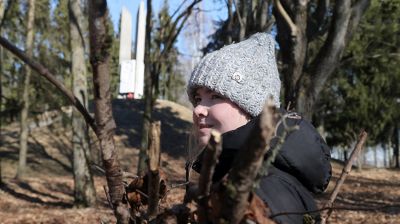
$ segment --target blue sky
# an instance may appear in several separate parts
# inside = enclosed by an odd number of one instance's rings
[[[140,2],[140,0],[107,0],[109,9],[114,26],[115,31],[118,31],[118,22],[120,15],[122,7],[126,7],[131,14],[133,19],[132,24],[133,24],[132,31],[132,40],[135,40],[137,12]],[[213,20],[217,20],[224,19],[228,16],[227,15],[224,5],[224,0],[203,0],[201,4],[202,9],[206,10],[205,14]],[[153,6],[154,14],[155,16],[163,4],[164,0],[153,0],[152,2]],[[182,0],[170,0],[168,1],[171,13],[177,9]],[[182,38],[178,38],[178,47],[181,51],[185,51],[182,46],[183,46],[182,42]],[[144,0],[145,6],[146,9],[146,0]]]

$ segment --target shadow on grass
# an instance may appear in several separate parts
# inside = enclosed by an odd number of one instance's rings
[[[59,198],[54,196],[50,194],[41,192],[31,187],[31,185],[27,183],[23,182],[18,182],[17,185],[21,188],[31,192],[32,193],[43,196],[47,197],[58,200]]]
[[[9,185],[3,182],[0,186],[0,189],[5,192],[15,197],[16,198],[29,202],[47,206],[54,206],[64,208],[72,208],[73,206],[73,204],[59,201],[61,202],[50,202],[44,201],[40,198],[31,196],[18,192],[13,189],[9,187]]]
[[[71,165],[63,163],[62,161],[54,157],[47,152],[45,148],[36,138],[31,135],[30,137],[34,140],[35,144],[34,144],[30,147],[33,148],[34,153],[38,153],[43,158],[51,160],[55,162],[60,165],[63,169],[69,173],[72,173],[72,170]],[[67,158],[71,161],[73,159],[69,158]]]
[[[188,131],[191,127],[191,123],[181,119],[178,113],[173,111],[172,107],[165,107],[161,109],[155,109],[152,114],[153,120],[161,120],[161,147],[162,151],[173,157],[180,157],[185,155],[188,136]],[[128,140],[124,144],[128,147],[140,148],[141,135],[141,131],[143,123],[144,100],[125,100],[117,99],[112,101],[113,111],[113,115],[117,126],[116,135],[124,135],[128,136]]]

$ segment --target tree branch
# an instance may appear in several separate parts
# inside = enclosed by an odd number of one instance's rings
[[[321,220],[322,218],[321,224],[325,224],[330,215],[332,211],[332,206],[340,190],[340,189],[349,173],[350,173],[353,163],[359,154],[362,150],[367,138],[367,132],[363,131],[359,134],[359,139],[355,147],[352,152],[350,157],[343,168],[341,175],[335,186],[335,187],[331,195],[329,200],[326,203],[324,207],[331,208],[329,209],[324,211],[321,215]]]
[[[243,27],[244,26],[242,18],[240,14],[239,9],[237,4],[237,0],[233,0],[233,5],[234,3],[235,10],[240,26],[241,27]]]
[[[73,93],[69,90],[61,83],[57,80],[53,74],[45,67],[31,58],[27,56],[24,52],[9,42],[9,41],[2,37],[0,37],[0,45],[1,45],[23,61],[39,74],[43,76],[58,89],[59,89],[64,96],[72,103],[83,116],[85,120],[96,134],[97,136],[98,129],[94,119],[87,110]]]
[[[274,0],[275,5],[278,11],[284,19],[289,27],[291,32],[291,34],[292,36],[296,36],[298,31],[298,29],[297,27],[283,7],[279,0]]]
[[[179,11],[186,2],[188,0],[183,0],[176,10],[171,14],[171,18],[173,18]]]
[[[215,167],[222,149],[221,134],[216,131],[212,131],[210,140],[204,152],[204,153],[200,177],[199,178],[199,186],[197,196],[197,200],[199,205],[198,207],[199,223],[208,223],[208,216],[207,212],[209,209],[208,203],[211,186]]]
[[[124,224],[128,224],[130,220],[130,213],[127,200],[123,200],[126,196],[125,187],[123,181],[123,176],[118,157],[118,153],[115,146],[114,138],[115,122],[112,115],[110,83],[110,73],[109,69],[110,51],[112,40],[108,29],[111,28],[107,25],[108,13],[107,0],[89,0],[89,26],[90,48],[90,61],[93,73],[93,86],[95,110],[95,115],[96,123],[99,127],[97,134],[100,142],[100,146],[102,154],[102,158],[106,173],[107,184],[109,189],[110,198],[114,208],[114,214],[117,219],[117,223]]]
[[[173,32],[170,33],[168,38],[166,42],[167,43],[165,47],[162,52],[160,57],[163,58],[167,51],[168,53],[171,47],[172,47],[174,42],[181,31],[184,24],[190,15],[192,10],[195,5],[202,1],[203,0],[194,0],[181,14],[177,17],[172,25],[172,29],[170,30],[176,30],[175,34],[173,34]],[[183,17],[183,21],[181,23],[178,28],[176,28],[178,24]]]
[[[351,14],[351,1],[345,0],[338,0],[335,5],[335,7],[331,26],[323,47],[320,50],[314,60],[311,64],[310,73],[313,79],[307,91],[308,95],[315,98],[322,89],[325,82],[330,76],[336,68],[337,64],[339,63],[339,59],[345,47],[345,36],[348,31],[348,26]]]
[[[350,41],[360,21],[362,16],[369,6],[370,4],[370,0],[359,0],[353,5],[352,9],[351,18],[349,24],[348,32],[346,34],[345,38],[346,44]]]

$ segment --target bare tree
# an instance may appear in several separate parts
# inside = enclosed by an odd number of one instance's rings
[[[144,174],[146,169],[146,151],[148,144],[147,138],[152,117],[151,113],[156,97],[157,97],[153,92],[158,92],[157,85],[162,66],[162,65],[167,59],[168,54],[170,53],[177,38],[191,14],[193,9],[202,0],[194,0],[185,8],[181,12],[180,9],[186,1],[183,1],[176,11],[170,16],[174,18],[168,28],[169,32],[166,32],[164,44],[155,49],[156,53],[152,58],[151,53],[151,32],[153,27],[152,20],[152,0],[147,0],[146,30],[145,57],[145,90],[144,88],[145,108],[143,118],[142,136],[141,143],[141,147],[139,155],[138,174]],[[180,10],[181,14],[177,14]]]
[[[115,125],[111,110],[111,104],[109,68],[109,51],[112,41],[108,31],[111,27],[107,25],[108,10],[106,0],[91,0],[89,3],[89,26],[90,36],[91,62],[93,69],[93,74],[95,105],[95,118],[92,117],[84,106],[73,93],[62,84],[55,77],[47,68],[33,60],[25,53],[4,38],[0,36],[0,44],[19,58],[56,87],[78,110],[83,116],[88,125],[91,127],[99,140],[99,142],[109,190],[106,195],[110,197],[110,202],[118,223],[129,223],[130,216],[128,206],[126,201],[122,200],[125,194],[125,190],[122,179],[122,173],[117,156],[113,137]]]
[[[109,29],[112,28],[107,24],[108,10],[106,0],[89,0],[89,21],[90,43],[90,60],[92,67],[93,75],[95,114],[95,119],[98,130],[97,134],[99,141],[102,154],[102,158],[105,169],[110,198],[114,211],[115,216],[117,217],[118,223],[129,223],[130,215],[127,202],[122,200],[125,194],[125,189],[122,180],[122,171],[119,163],[114,141],[114,132],[116,125],[112,115],[111,101],[109,64],[110,58],[110,50],[112,41]]]
[[[73,158],[74,188],[75,205],[78,207],[94,206],[96,202],[96,195],[91,172],[88,163],[90,159],[90,151],[89,144],[88,127],[85,121],[77,109],[74,109],[72,115],[72,130],[73,134],[72,138]],[[72,83],[73,93],[82,104],[87,108],[88,103],[87,90],[87,74],[85,60],[85,47],[83,33],[83,17],[81,10],[81,0],[70,0],[68,7],[70,22],[70,35],[71,57],[71,61]]]
[[[26,76],[25,74],[23,93],[22,99],[23,105],[21,113],[20,126],[20,143],[19,156],[19,160],[16,178],[21,179],[24,177],[25,173],[27,157],[27,147],[29,130],[28,123],[29,101],[29,92],[31,72],[32,72],[29,66],[26,66]],[[26,44],[25,46],[27,55],[32,57],[33,50],[34,32],[35,6],[35,0],[30,0],[29,3],[28,17],[27,26],[27,31]]]
[[[334,3],[332,16],[327,16],[330,12],[330,5],[328,0],[320,0],[314,4],[315,12],[309,15],[310,2],[302,0],[293,1],[285,0],[275,0],[274,14],[277,20],[278,34],[278,41],[282,51],[283,61],[286,66],[283,72],[283,79],[285,86],[285,103],[293,102],[296,106],[296,110],[304,115],[306,118],[311,119],[315,104],[322,89],[327,80],[333,73],[340,63],[340,59],[345,47],[349,42],[359,23],[362,16],[370,4],[370,0],[359,0],[355,1],[339,0]],[[314,58],[310,59],[310,49],[311,43],[316,37],[326,35],[327,36]],[[328,23],[328,29],[323,27]],[[327,21],[330,17],[330,23]]]

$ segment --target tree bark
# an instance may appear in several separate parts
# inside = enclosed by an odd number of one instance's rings
[[[279,34],[285,36],[287,48],[288,56],[283,58],[287,68],[284,73],[285,91],[285,104],[288,105],[290,101],[293,103],[295,99],[295,95],[298,81],[303,73],[303,69],[305,61],[308,42],[306,34],[307,22],[308,16],[307,9],[307,1],[294,1],[293,5],[287,6],[290,4],[286,3],[286,7],[276,7],[280,10],[279,16],[283,17],[283,9],[289,12],[286,18],[283,18],[286,22],[286,24],[282,24],[279,26],[288,26],[290,31],[285,34]],[[288,15],[293,15],[293,21]],[[276,3],[278,5],[281,3],[277,0]]]
[[[160,186],[160,173],[159,169],[161,156],[160,146],[161,128],[161,121],[156,121],[151,123],[150,133],[148,137],[149,137],[149,150],[148,148],[149,155],[148,169],[149,167],[148,174],[149,179],[148,188],[149,196],[148,213],[149,221],[153,220],[157,217],[158,213],[159,192]]]
[[[240,26],[239,29],[239,41],[245,40],[244,39],[246,35],[247,18],[248,10],[248,5],[243,2],[239,5],[237,2],[237,0],[233,0],[235,5],[235,9]]]
[[[3,65],[2,67],[3,59],[3,49],[4,48],[0,47],[0,113],[1,113],[3,106],[3,100],[2,102],[3,94],[2,83]],[[1,1],[0,4],[0,36],[4,17],[5,13],[6,7],[5,8],[6,1]],[[2,120],[0,117],[0,147],[2,144],[2,137],[1,133],[2,125]],[[0,174],[1,176],[1,172]]]
[[[153,84],[151,70],[151,59],[150,55],[151,45],[152,16],[152,0],[147,0],[146,28],[145,47],[145,59],[144,57],[145,65],[145,75],[144,79],[145,83],[144,90],[144,106],[143,123],[142,130],[141,147],[139,153],[138,171],[138,175],[144,175],[146,169],[146,165],[147,155],[146,151],[148,147],[148,140],[150,125],[152,118],[153,89],[152,88]]]
[[[130,215],[127,202],[123,200],[125,192],[124,186],[122,180],[122,171],[118,159],[113,136],[116,125],[112,115],[110,85],[110,74],[109,69],[110,51],[112,43],[112,38],[109,30],[111,27],[107,25],[108,12],[106,0],[89,0],[89,20],[90,42],[90,61],[92,66],[93,74],[95,113],[95,118],[98,129],[98,133],[103,162],[105,168],[110,197],[114,212],[117,219],[117,223],[129,223]]]
[[[16,178],[19,179],[23,179],[25,173],[27,157],[27,149],[29,129],[28,124],[29,100],[29,93],[31,72],[32,72],[29,66],[26,66],[26,75],[25,75],[23,92],[22,101],[23,105],[21,113],[20,126],[20,132],[19,147],[20,145],[19,152],[19,160]],[[27,29],[26,46],[25,44],[26,51],[28,56],[32,56],[33,50],[34,32],[35,6],[35,0],[30,0],[29,3]]]
[[[318,100],[318,97],[324,86],[328,78],[332,75],[338,64],[346,45],[348,44],[363,14],[370,4],[370,0],[358,0],[352,8],[351,1],[343,0],[336,1],[331,24],[327,38],[323,46],[307,70],[307,75],[310,76],[300,80],[296,105],[297,110],[304,115],[307,119],[311,120],[315,104]]]
[[[96,203],[96,195],[92,175],[88,164],[90,160],[90,148],[88,130],[88,126],[85,121],[76,108],[74,107],[72,115],[72,130],[73,134],[72,138],[73,158],[74,190],[75,206],[80,207],[85,207],[94,206]],[[88,103],[87,90],[87,76],[85,60],[85,49],[84,38],[82,32],[83,23],[80,19],[84,17],[81,11],[81,0],[69,0],[68,11],[69,9],[70,29],[71,64],[72,82],[73,93],[82,104],[87,108]]]
[[[227,9],[228,15],[227,22],[227,26],[226,30],[228,35],[227,34],[225,44],[227,45],[232,43],[233,29],[232,31],[233,25],[233,18],[232,5],[232,1],[234,0],[227,0]]]
[[[307,51],[310,41],[314,40],[316,36],[322,36],[326,31],[320,31],[321,26],[325,23],[326,14],[329,10],[329,0],[319,0],[315,13],[308,15],[309,1],[301,0],[294,1],[284,0],[275,0],[274,14],[277,20],[278,34],[278,39],[281,49],[283,64],[283,75],[285,104],[294,103],[297,111],[303,115],[306,119],[311,120],[314,108],[320,94],[327,80],[333,73],[339,64],[340,59],[345,47],[349,42],[363,14],[370,4],[370,0],[357,0],[352,7],[351,1],[341,0],[335,1],[335,6],[330,24],[330,28],[326,36],[325,42],[313,60],[307,60]]]
[[[400,167],[399,160],[400,142],[400,125],[398,122],[395,128],[394,139],[394,147],[393,154],[395,163],[395,167],[398,168]]]
[[[261,0],[260,2],[259,0],[259,5],[258,9],[257,18],[259,27],[258,30],[265,31],[266,27],[267,29],[268,11],[269,5],[269,1],[265,0]]]

